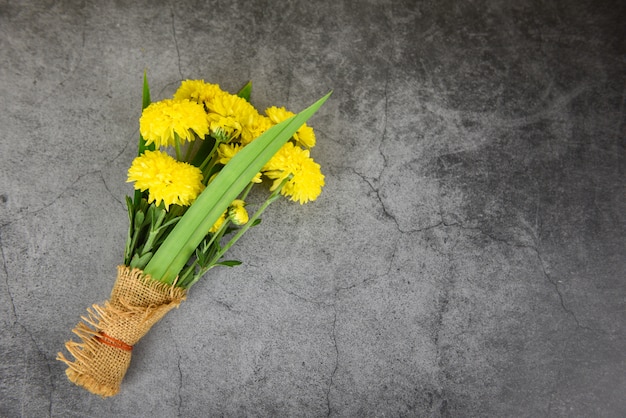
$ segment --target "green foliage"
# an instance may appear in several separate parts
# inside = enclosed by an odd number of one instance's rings
[[[250,98],[252,89],[252,83],[250,80],[248,83],[241,88],[237,94],[240,97],[244,99],[249,102],[250,102]]]

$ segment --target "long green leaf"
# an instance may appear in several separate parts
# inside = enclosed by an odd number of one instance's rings
[[[151,104],[151,100],[150,91],[146,71],[144,71],[143,83],[142,100],[142,111]],[[140,133],[139,139],[138,150],[138,155],[142,155],[146,149],[154,150],[154,144],[149,145],[151,146],[146,146],[146,142]],[[135,190],[134,197],[134,204],[137,208],[139,204],[143,195],[143,191]]]
[[[173,283],[175,279],[216,221],[267,162],[318,109],[330,96],[331,92],[300,113],[274,126],[235,155],[200,195],[183,216],[151,259],[144,271],[155,279],[167,283]]]

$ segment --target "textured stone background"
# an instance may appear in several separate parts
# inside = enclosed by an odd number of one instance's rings
[[[623,1],[301,1],[0,1],[0,247],[1,251],[0,286],[0,417],[409,416],[621,417],[626,415],[625,151],[626,11]],[[138,346],[121,394],[105,401],[70,384],[55,357],[86,307],[107,297],[122,256],[127,223],[123,197],[131,192],[124,176],[135,152],[143,70],[147,70],[155,100],[171,95],[182,78],[201,78],[233,91],[249,80],[254,80],[253,102],[260,108],[276,104],[299,110],[332,88],[335,95],[313,119],[319,143],[312,153],[327,175],[327,185],[318,202],[301,207],[285,200],[270,208],[260,229],[252,230],[230,254],[246,263],[234,269],[215,270],[191,291],[188,301],[158,324]]]

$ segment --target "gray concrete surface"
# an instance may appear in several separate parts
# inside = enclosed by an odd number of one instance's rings
[[[0,417],[194,417],[217,416],[302,417],[621,417],[626,415],[625,165],[625,6],[621,1],[299,1],[0,1],[0,244],[2,259],[0,271]],[[191,291],[188,301],[158,324],[135,348],[133,363],[119,395],[106,401],[70,384],[55,357],[87,306],[106,299],[122,256],[127,223],[123,199],[130,191],[124,176],[135,151],[143,69],[147,70],[155,100],[169,96],[183,78],[201,78],[234,91],[249,79],[254,81],[253,101],[259,108],[276,104],[298,110],[332,88],[335,95],[312,121],[319,139],[312,153],[322,165],[328,182],[318,202],[305,206],[280,201],[265,214],[263,226],[249,233],[230,255],[245,262],[238,268],[215,270]]]

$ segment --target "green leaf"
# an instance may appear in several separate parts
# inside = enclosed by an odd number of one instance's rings
[[[144,70],[143,84],[142,101],[142,111],[149,106],[151,102],[149,84],[148,85],[147,74]],[[153,143],[146,147],[146,142],[144,138],[140,134],[138,148],[138,156],[143,154],[147,150],[154,150],[155,148]],[[134,202],[135,206],[138,206],[144,193],[139,190],[135,190],[134,195]]]
[[[151,99],[150,90],[147,78],[146,72],[144,71],[143,85],[142,100],[142,112],[146,108],[151,104]],[[147,149],[154,150],[154,144],[150,144],[149,146],[146,146],[144,138],[140,135],[138,150],[138,155],[141,155]]]
[[[132,239],[134,232],[134,213],[135,211],[133,201],[129,196],[126,196],[126,200],[127,208],[128,212],[129,224],[124,256],[126,265],[129,261],[132,250],[131,245],[132,247]]]
[[[191,162],[191,164],[199,168],[209,154],[212,152],[215,145],[215,139],[209,136],[207,136],[202,142],[202,143]]]
[[[179,280],[179,282],[183,283],[189,280],[193,275],[195,271],[195,265],[191,265],[186,268],[184,272],[180,275]]]
[[[135,215],[134,224],[134,229],[137,230],[141,229],[143,225],[144,219],[144,213],[140,211],[137,211]]]
[[[151,206],[156,208],[153,212],[150,221],[151,230],[155,231],[158,230],[164,219],[167,213],[165,209],[161,209],[157,208],[154,206]],[[158,211],[158,213],[157,214],[153,213],[155,212]]]
[[[238,96],[244,99],[249,102],[250,102],[250,98],[252,89],[252,81],[249,81],[246,85],[241,88],[237,94],[237,96]]]
[[[132,223],[134,216],[133,217],[135,210],[134,212],[134,207],[132,199],[128,196],[126,196],[126,202],[129,218],[130,223],[132,224]]]
[[[168,221],[159,227],[157,231],[160,231],[178,222],[181,218],[182,217],[178,216]]]
[[[237,266],[242,264],[242,262],[237,260],[226,260],[216,263],[216,265],[220,265],[224,266],[231,267]]]
[[[167,237],[146,267],[144,271],[155,279],[172,285],[175,279],[218,218],[237,197],[266,163],[319,108],[330,96],[331,92],[300,113],[274,126],[237,153],[198,197]]]
[[[140,256],[137,254],[134,255],[132,261],[131,259],[130,267],[135,268],[143,269],[153,255],[151,251],[147,253]]]

